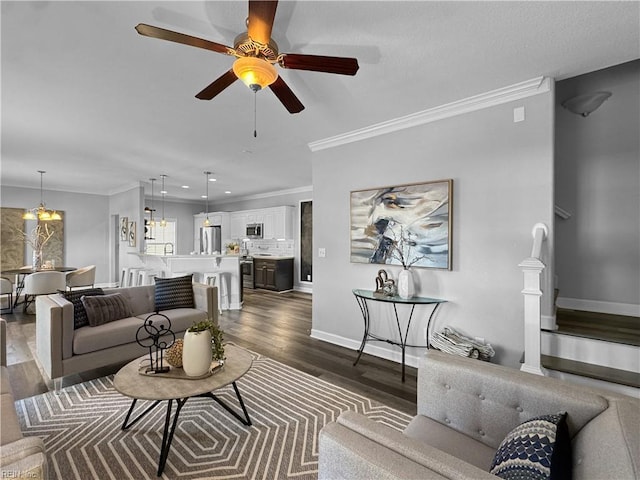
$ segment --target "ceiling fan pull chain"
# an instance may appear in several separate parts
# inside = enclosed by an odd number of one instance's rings
[[[257,93],[258,92],[254,91],[254,138],[257,138]]]

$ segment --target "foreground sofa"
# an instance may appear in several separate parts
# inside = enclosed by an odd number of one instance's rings
[[[578,386],[557,379],[529,374],[502,366],[429,350],[421,360],[418,375],[417,414],[404,431],[400,432],[357,413],[348,411],[322,429],[319,439],[319,480],[355,479],[496,479],[489,471],[496,451],[509,432],[521,423],[534,417],[566,411],[572,456],[573,480],[640,479],[640,400],[625,396]]]
[[[120,293],[132,308],[132,316],[96,326],[84,326],[74,329],[74,305],[61,294],[43,295],[36,298],[36,355],[46,375],[53,380],[56,390],[61,386],[62,377],[131,360],[148,353],[148,349],[141,347],[136,340],[136,332],[146,318],[155,311],[155,285],[132,287],[103,289],[105,295]],[[217,326],[218,319],[217,288],[189,281],[193,292],[193,308],[177,308],[161,309],[160,312],[171,320],[171,328],[177,338],[182,338],[185,330],[197,321],[212,320]]]
[[[1,408],[0,435],[0,478],[11,478],[46,479],[48,474],[48,467],[44,445],[41,439],[37,437],[23,437],[15,407],[8,375],[6,351],[6,323],[4,319],[0,319],[0,390]]]

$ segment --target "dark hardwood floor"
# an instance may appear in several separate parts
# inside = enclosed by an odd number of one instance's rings
[[[370,398],[411,415],[416,412],[416,368],[407,367],[406,382],[400,382],[400,364],[364,354],[356,367],[352,365],[356,357],[355,351],[310,338],[312,295],[298,292],[276,293],[264,290],[252,290],[244,289],[244,308],[239,311],[225,311],[220,317],[220,325],[225,333],[225,340],[262,354],[319,378]],[[35,359],[35,315],[27,315],[18,312],[1,316],[7,320],[7,351],[10,380],[17,400],[42,393],[54,388],[42,375]],[[116,372],[121,365],[114,366],[64,378],[63,387]],[[360,317],[352,320],[361,322]]]

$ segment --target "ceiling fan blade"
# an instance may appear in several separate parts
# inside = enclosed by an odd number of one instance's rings
[[[229,55],[233,55],[235,52],[232,48],[218,43],[184,34],[145,24],[138,24],[135,28],[137,32],[141,35],[179,43]]]
[[[278,3],[277,0],[249,0],[248,33],[250,38],[265,45],[269,44],[276,11]]]
[[[356,58],[340,57],[325,56],[298,54],[282,54],[279,64],[284,68],[322,72],[347,75],[355,75],[359,68],[358,62]]]
[[[305,108],[289,87],[279,75],[275,82],[268,86],[285,107],[291,114],[298,113]]]
[[[203,100],[210,100],[212,99],[235,81],[237,80],[237,77],[233,71],[234,70],[230,70],[224,74],[217,79],[196,95],[196,98]]]

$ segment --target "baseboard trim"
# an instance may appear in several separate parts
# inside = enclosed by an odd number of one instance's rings
[[[356,351],[358,350],[361,344],[361,339],[355,340],[314,329],[312,329],[310,337],[320,340]],[[394,347],[397,349],[393,350],[369,343],[365,347],[364,352],[373,356],[389,360],[397,363],[401,363],[401,351],[399,347]],[[406,351],[405,362],[406,366],[417,368],[420,356],[409,354],[409,350]],[[354,362],[356,357],[354,352]],[[421,349],[424,351],[427,349]]]
[[[593,312],[609,314],[640,317],[640,305],[623,303],[600,301],[595,300],[579,299],[563,297],[558,297],[556,303],[557,307],[567,309]]]

